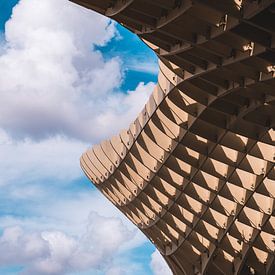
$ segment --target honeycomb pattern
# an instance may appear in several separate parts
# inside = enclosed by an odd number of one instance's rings
[[[123,130],[120,134],[93,147],[81,156],[81,168],[100,191],[134,223],[139,227],[161,252],[174,274],[275,274],[275,170],[274,166],[275,150],[275,1],[192,0],[121,0],[117,1],[97,0],[73,1],[112,18],[139,35],[158,55],[160,69],[158,83],[144,108],[128,130]]]

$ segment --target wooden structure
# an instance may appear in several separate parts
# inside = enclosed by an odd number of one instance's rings
[[[160,69],[158,83],[143,110],[127,130],[87,151],[81,158],[81,165],[85,173],[101,192],[121,210],[131,221],[139,227],[161,252],[174,274],[275,274],[275,165],[275,3],[269,0],[120,0],[72,0],[74,2],[112,18],[138,35],[159,57]]]

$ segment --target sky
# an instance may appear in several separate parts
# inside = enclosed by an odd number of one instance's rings
[[[126,128],[143,107],[157,80],[157,60],[153,53],[135,36],[119,25],[102,16],[64,0],[0,0],[0,211],[0,275],[23,274],[52,274],[139,275],[167,275],[171,274],[167,266],[153,246],[135,226],[129,222],[104,196],[100,194],[86,178],[79,167],[79,157],[87,148],[118,133],[121,129]]]

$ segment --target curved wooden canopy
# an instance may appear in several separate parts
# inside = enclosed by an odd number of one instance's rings
[[[234,0],[88,0],[72,0],[77,3],[114,19],[134,32],[154,50],[159,58],[160,69],[158,83],[141,113],[128,129],[85,152],[81,158],[81,166],[85,173],[101,192],[121,210],[128,218],[142,230],[160,251],[175,274],[275,274],[275,170],[274,166],[275,150],[275,0],[248,1]]]

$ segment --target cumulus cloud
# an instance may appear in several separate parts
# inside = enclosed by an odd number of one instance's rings
[[[23,266],[23,274],[65,274],[81,271],[100,270],[108,274],[131,274],[138,269],[133,265],[124,268],[113,263],[113,259],[122,251],[128,251],[144,243],[146,238],[125,221],[121,222],[121,215],[99,194],[88,190],[82,191],[68,187],[73,181],[80,178],[82,174],[79,167],[79,156],[90,145],[117,133],[122,128],[126,128],[142,108],[153,88],[153,83],[146,84],[140,83],[134,91],[121,92],[120,87],[123,81],[124,74],[121,60],[117,57],[105,60],[95,46],[104,45],[118,36],[115,23],[90,11],[73,4],[66,0],[21,0],[14,9],[12,17],[6,24],[5,35],[0,51],[0,164],[0,198],[2,211],[0,217],[2,234],[0,238],[0,266]],[[135,64],[132,69],[149,67],[149,71],[155,70],[148,64]],[[92,209],[103,216],[92,212],[87,221],[87,215]],[[83,234],[82,228],[87,228]]]
[[[49,250],[46,242],[42,239],[40,235],[36,233],[30,234],[25,234],[21,227],[12,227],[4,230],[4,231],[0,239],[0,245],[1,243],[0,250],[1,250],[0,257],[0,263],[5,265],[12,264],[24,264],[27,262],[32,261],[36,259],[44,257],[45,255],[49,255]]]
[[[119,91],[119,87],[123,78],[123,73],[119,58],[104,60],[101,53],[94,49],[94,45],[103,45],[107,43],[118,34],[114,23],[104,17],[64,0],[21,0],[18,5],[14,8],[12,17],[6,24],[5,36],[6,40],[5,50],[0,53],[0,136],[1,152],[0,157],[1,165],[0,169],[1,175],[0,186],[19,179],[22,182],[44,178],[51,178],[73,180],[81,175],[78,161],[81,154],[88,146],[94,144],[128,126],[142,108],[153,88],[153,83],[146,84],[140,83],[135,90],[124,93]],[[35,190],[29,188],[29,194]]]
[[[88,141],[96,142],[115,133],[122,126],[127,126],[135,117],[144,104],[149,94],[152,90],[153,84],[145,85],[140,83],[135,92],[121,93],[119,89],[123,79],[123,72],[120,59],[116,57],[105,61],[101,53],[94,48],[95,45],[103,45],[116,36],[117,31],[114,23],[104,17],[64,0],[21,0],[14,9],[12,19],[7,22],[5,32],[6,44],[5,49],[0,56],[0,92],[1,96],[0,109],[0,126],[15,138],[29,137],[35,139],[42,139],[54,135],[63,135]]]
[[[78,271],[94,269],[112,270],[112,263],[113,259],[119,252],[120,247],[126,242],[133,238],[136,232],[130,230],[117,218],[106,218],[94,213],[90,213],[85,232],[79,237],[70,236],[62,232],[58,231],[26,232],[20,227],[10,227],[5,229],[0,239],[0,265],[23,265],[28,267],[22,271],[23,274],[65,274],[69,271]],[[108,238],[105,236],[113,236]]]
[[[151,259],[151,267],[155,275],[172,275],[172,273],[167,264],[163,258],[157,250],[152,254]]]

